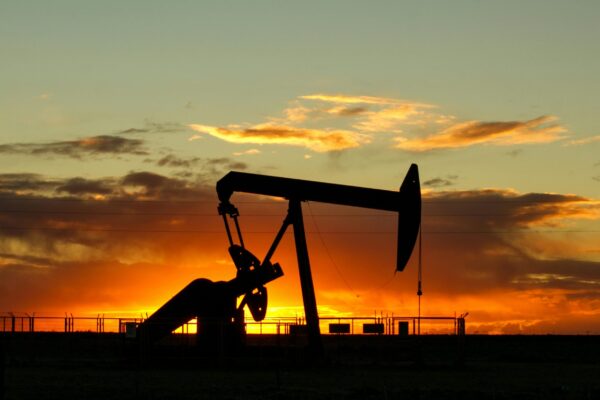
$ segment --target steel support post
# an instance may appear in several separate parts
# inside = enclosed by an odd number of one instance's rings
[[[292,220],[301,286],[308,333],[308,343],[311,353],[316,356],[321,356],[323,353],[323,346],[321,338],[319,323],[319,319],[313,282],[312,277],[308,252],[302,214],[301,204],[299,200],[290,199],[289,204],[289,214],[292,218]]]

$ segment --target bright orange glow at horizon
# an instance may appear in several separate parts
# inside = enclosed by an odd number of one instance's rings
[[[571,261],[536,258],[529,253],[550,255],[561,243],[572,243],[555,234],[538,232],[538,227],[552,221],[585,221],[597,215],[597,203],[567,196],[547,195],[541,206],[511,201],[521,195],[513,192],[482,192],[448,193],[443,202],[431,203],[444,194],[426,197],[423,227],[423,279],[422,316],[452,316],[468,312],[468,333],[583,333],[600,331],[600,301],[592,294],[600,282],[595,267],[599,253],[578,254],[582,246],[593,249],[593,242],[580,241],[577,247],[562,247],[562,254],[572,254]],[[157,228],[172,226],[173,219],[145,215],[141,226],[118,215],[110,217],[100,213],[98,221],[77,221],[77,227],[106,226],[117,223],[142,228],[133,232],[103,232],[99,229],[81,232],[88,238],[104,244],[101,252],[65,244],[62,265],[32,267],[32,275],[16,275],[11,278],[15,288],[26,283],[36,290],[27,295],[8,289],[2,297],[2,307],[8,311],[60,316],[67,312],[77,316],[103,316],[146,318],[194,279],[229,280],[235,276],[235,269],[227,253],[227,240],[218,216],[212,216],[213,204],[207,203],[205,212],[194,207],[193,212],[201,216],[177,217],[179,233],[161,232]],[[405,271],[394,275],[395,259],[395,216],[391,213],[380,213],[343,207],[309,204],[304,207],[306,231],[320,317],[417,316],[416,284],[418,260],[415,251]],[[269,298],[267,320],[304,317],[292,232],[287,232],[272,260],[281,264],[286,275],[268,284]],[[247,246],[261,259],[285,216],[286,202],[272,202],[242,197],[240,221]],[[501,204],[503,214],[498,218],[496,210],[485,210],[491,217],[466,226],[472,219],[461,219],[459,208],[472,207],[473,200],[497,199],[507,195],[510,201]],[[527,240],[501,233],[515,227],[532,226],[536,233],[524,236]],[[74,221],[57,219],[53,214],[48,226],[71,227]],[[42,263],[41,253],[36,254],[26,247],[32,262]],[[434,234],[444,228],[451,232],[458,226],[467,233]],[[444,213],[459,215],[453,219],[428,217]],[[15,245],[23,242],[13,237]]]

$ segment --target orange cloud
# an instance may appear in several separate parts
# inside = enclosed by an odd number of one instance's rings
[[[455,124],[438,133],[422,138],[409,139],[405,138],[397,138],[395,147],[411,151],[428,151],[436,149],[462,148],[480,144],[509,145],[531,143],[545,143],[557,141],[563,139],[562,133],[566,132],[565,128],[553,122],[558,119],[553,116],[544,116],[527,121],[493,122],[470,121]]]
[[[538,204],[528,206],[521,208],[524,214],[534,215],[538,216],[538,219],[530,223],[532,226],[537,225],[556,226],[560,225],[562,221],[571,221],[576,219],[585,220],[595,220],[600,219],[600,201],[586,199],[576,196],[565,196],[564,200],[558,203]]]
[[[434,108],[434,106],[427,104],[396,99],[368,96],[355,96],[339,95],[316,94],[312,95],[301,96],[300,99],[306,100],[317,101],[337,104],[333,107],[323,108],[309,109],[305,107],[297,107],[289,110],[303,110],[305,119],[311,116],[318,116],[324,115],[343,117],[359,117],[359,121],[353,126],[358,130],[366,132],[388,132],[396,130],[399,124],[421,124],[425,122],[420,119],[415,119],[416,115],[424,117],[424,109]],[[360,105],[358,104],[371,106],[375,110],[370,110],[364,106],[360,107],[350,107],[347,105]]]
[[[305,147],[318,152],[323,152],[341,150],[357,147],[370,140],[367,136],[355,132],[344,130],[328,130],[295,128],[290,126],[260,125],[250,128],[241,129],[233,128],[225,128],[196,124],[192,124],[188,126],[197,132],[205,133],[223,140],[234,143],[273,144],[280,144]]]
[[[567,131],[554,116],[543,116],[525,121],[501,121],[485,122],[476,120],[459,122],[456,116],[437,112],[437,105],[384,97],[318,93],[301,96],[291,102],[290,106],[284,109],[282,117],[268,117],[266,123],[245,127],[234,125],[219,127],[201,124],[187,125],[192,129],[234,143],[279,144],[305,147],[318,152],[334,151],[363,146],[374,141],[376,133],[390,133],[394,148],[411,151],[421,152],[442,149],[463,148],[481,144],[494,145],[510,145],[554,142],[562,139]],[[571,144],[583,144],[597,141],[595,137],[572,142]],[[189,140],[203,138],[198,134],[194,134]]]

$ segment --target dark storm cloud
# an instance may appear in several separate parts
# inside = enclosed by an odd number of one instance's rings
[[[592,179],[598,182],[600,182],[600,175],[592,177]]]
[[[149,154],[143,148],[144,141],[136,139],[129,139],[116,136],[104,135],[100,135],[76,140],[45,143],[20,143],[0,145],[0,153],[9,154],[21,154],[35,156],[62,156],[80,159],[83,155],[118,155],[122,154],[143,155]]]

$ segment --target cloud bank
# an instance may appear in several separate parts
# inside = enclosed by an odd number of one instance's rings
[[[0,310],[14,311],[143,310],[151,311],[195,278],[230,279],[235,272],[226,255],[227,241],[216,207],[215,185],[198,178],[178,178],[145,171],[98,179],[73,178],[59,179],[36,174],[0,174]],[[590,321],[600,321],[600,250],[597,235],[586,231],[586,221],[600,221],[600,202],[587,198],[568,194],[528,193],[493,189],[465,191],[450,191],[425,194],[423,199],[424,313],[449,316],[453,311],[470,311],[468,326],[481,332],[570,332],[569,329],[597,329],[593,323],[582,324],[583,315]],[[405,272],[389,281],[394,264],[396,215],[343,209],[329,205],[308,204],[304,213],[319,304],[332,312],[370,315],[374,306],[410,314],[416,276],[416,257],[411,260]],[[286,204],[253,197],[233,199],[239,207],[248,247],[256,253],[267,249],[285,214]],[[270,286],[271,305],[302,305],[296,276],[290,273]],[[296,266],[292,235],[286,235],[275,258],[288,271]],[[214,173],[205,162],[203,174],[210,177]],[[215,167],[231,161],[213,159]]]

